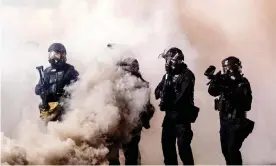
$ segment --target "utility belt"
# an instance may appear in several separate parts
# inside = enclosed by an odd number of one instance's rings
[[[235,110],[233,103],[229,100],[227,100],[220,98],[216,98],[214,101],[214,109],[217,111],[231,110]],[[232,113],[232,111],[227,111],[230,113]]]
[[[214,109],[218,111],[220,111],[221,116],[226,120],[228,119],[229,120],[234,119],[232,120],[239,119],[245,119],[246,117],[246,112],[242,110],[238,110],[231,102],[231,101],[220,99],[216,98],[214,102]]]

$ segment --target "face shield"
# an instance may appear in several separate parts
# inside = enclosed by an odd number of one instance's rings
[[[61,54],[54,51],[52,51],[48,53],[48,59],[51,60],[55,60],[53,59],[60,60],[62,56],[61,55]]]
[[[222,66],[222,73],[225,74],[229,73],[230,71],[230,66]]]
[[[176,69],[182,62],[180,59],[180,55],[178,53],[170,59],[171,63],[172,69]]]
[[[177,52],[168,51],[164,50],[165,51],[158,56],[161,57],[164,59],[165,59],[166,64],[165,66],[165,70],[168,72],[179,72],[181,70],[181,66],[183,62],[183,55]]]
[[[167,65],[172,66],[170,67],[175,68],[178,63],[181,63],[181,61],[179,61],[179,54],[177,54],[173,56],[172,53],[168,52],[170,53],[166,53],[165,51],[159,55],[159,59],[161,57],[165,59]]]
[[[63,64],[66,59],[65,56],[60,53],[53,51],[52,51],[48,53],[48,59],[49,63],[54,67],[57,67]]]
[[[224,60],[222,63],[222,73],[224,74],[228,74],[232,73],[232,67],[230,66],[232,66],[230,62],[229,64],[229,60]]]
[[[242,73],[242,66],[232,65],[233,66],[227,65],[223,65],[222,68],[222,73],[224,74],[228,74],[233,75],[238,73]]]

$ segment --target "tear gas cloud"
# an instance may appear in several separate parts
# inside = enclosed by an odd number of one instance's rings
[[[246,140],[242,149],[245,163],[252,164],[267,164],[276,162],[275,135],[272,131],[275,126],[273,109],[275,76],[269,73],[274,70],[275,37],[274,26],[275,14],[271,8],[273,2],[242,1],[234,0],[221,2],[217,0],[202,1],[192,0],[181,1],[175,0],[149,1],[105,0],[100,1],[70,0],[54,0],[42,2],[27,0],[7,0],[2,2],[0,13],[3,17],[2,27],[2,45],[1,49],[2,67],[1,93],[2,131],[5,135],[14,139],[2,138],[1,158],[3,162],[13,162],[21,164],[27,159],[32,163],[38,164],[61,163],[85,163],[92,160],[101,163],[105,161],[103,157],[106,153],[105,142],[102,134],[107,132],[119,135],[124,134],[115,131],[126,132],[130,129],[118,124],[120,117],[124,117],[124,110],[114,96],[124,93],[127,97],[140,99],[131,103],[137,110],[144,105],[141,96],[150,93],[145,90],[132,91],[132,87],[139,82],[127,76],[123,77],[114,67],[114,63],[121,56],[130,54],[139,60],[142,74],[154,89],[160,80],[164,70],[163,61],[156,58],[166,47],[176,46],[181,48],[185,54],[185,59],[189,67],[196,73],[196,83],[195,102],[202,109],[197,122],[193,125],[194,135],[192,146],[196,164],[225,164],[221,153],[218,132],[219,126],[217,114],[213,109],[213,100],[207,93],[205,84],[207,80],[203,75],[204,70],[211,64],[219,65],[222,58],[231,55],[238,56],[243,62],[243,71],[251,82],[253,93],[253,107],[248,116],[256,122],[255,130]],[[68,51],[68,62],[76,66],[81,76],[81,81],[71,88],[74,91],[70,109],[63,124],[51,123],[46,134],[40,121],[37,108],[40,98],[34,95],[34,87],[38,80],[38,74],[34,67],[42,64],[47,66],[47,48],[53,42],[63,42]],[[142,133],[141,147],[142,163],[147,164],[163,164],[163,159],[161,145],[161,125],[163,114],[157,110],[151,122],[152,127]],[[123,45],[112,50],[108,50],[104,47],[109,42],[119,43]],[[135,121],[136,113],[127,119],[129,123]],[[157,109],[158,103],[151,97]]]
[[[3,136],[2,141],[1,155],[2,163],[17,164],[105,164],[105,156],[107,152],[105,139],[107,135],[111,135],[115,138],[125,136],[137,122],[138,115],[149,99],[150,91],[146,88],[135,89],[141,82],[127,75],[123,77],[114,66],[121,56],[133,56],[142,61],[156,59],[161,50],[171,44],[177,44],[181,47],[186,47],[185,39],[180,34],[176,41],[171,41],[171,33],[176,33],[179,29],[169,27],[166,23],[175,24],[173,19],[165,20],[171,13],[170,3],[165,1],[159,5],[168,8],[164,10],[160,10],[144,12],[148,20],[144,21],[139,14],[139,5],[136,12],[131,18],[124,18],[121,14],[121,7],[126,1],[103,1],[91,4],[87,1],[72,1],[65,0],[45,7],[41,6],[30,1],[17,6],[18,1],[5,1],[1,11],[4,13],[3,35],[3,58],[6,62],[2,67],[3,78],[2,83],[2,110],[3,114],[2,123],[2,130],[6,136],[13,137],[13,140]],[[41,64],[47,65],[47,48],[51,42],[63,42],[68,49],[68,62],[75,65],[81,76],[80,81],[70,88],[73,96],[68,113],[63,123],[50,123],[45,133],[39,118],[37,107],[40,98],[34,95],[34,87],[38,80],[38,76],[34,66]],[[112,49],[107,49],[106,45],[110,42],[120,43]],[[151,48],[146,47],[149,42],[156,44]],[[164,19],[157,19],[160,15],[164,15]]]

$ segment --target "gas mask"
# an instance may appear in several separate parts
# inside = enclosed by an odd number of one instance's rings
[[[160,54],[158,58],[162,57],[163,58],[165,59],[166,65],[165,63],[165,68],[168,73],[173,72],[175,74],[181,71],[182,67],[180,66],[183,66],[184,56],[181,50],[175,47],[173,47],[168,50],[169,51],[164,50],[164,52]]]
[[[179,54],[174,55],[176,56],[167,56],[166,61],[166,67],[167,69],[165,70],[169,70],[173,72],[178,72],[176,71],[180,70],[182,62],[179,57]]]
[[[230,66],[222,66],[222,72],[223,74],[227,74],[227,75],[231,73],[232,71],[231,69],[230,71]]]
[[[65,55],[62,54],[54,51],[50,51],[52,52],[49,52],[48,56],[48,60],[51,65],[53,68],[57,68],[62,67],[65,62],[66,58],[65,59]]]
[[[241,76],[241,71],[242,73],[241,68],[242,68],[241,66],[233,65],[232,66],[228,65],[223,65],[222,68],[222,73],[229,77],[231,77],[229,78],[233,80],[237,79],[237,77]]]

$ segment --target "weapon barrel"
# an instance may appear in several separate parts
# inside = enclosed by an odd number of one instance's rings
[[[40,80],[42,84],[44,84],[43,73],[43,66],[39,66],[35,68],[38,70],[40,76]]]
[[[48,106],[47,102],[46,101],[46,94],[44,88],[44,84],[43,71],[43,69],[44,71],[43,66],[39,66],[35,68],[38,70],[40,77],[40,82],[42,87],[41,91],[42,89],[41,93],[42,103],[43,107],[47,108]]]

